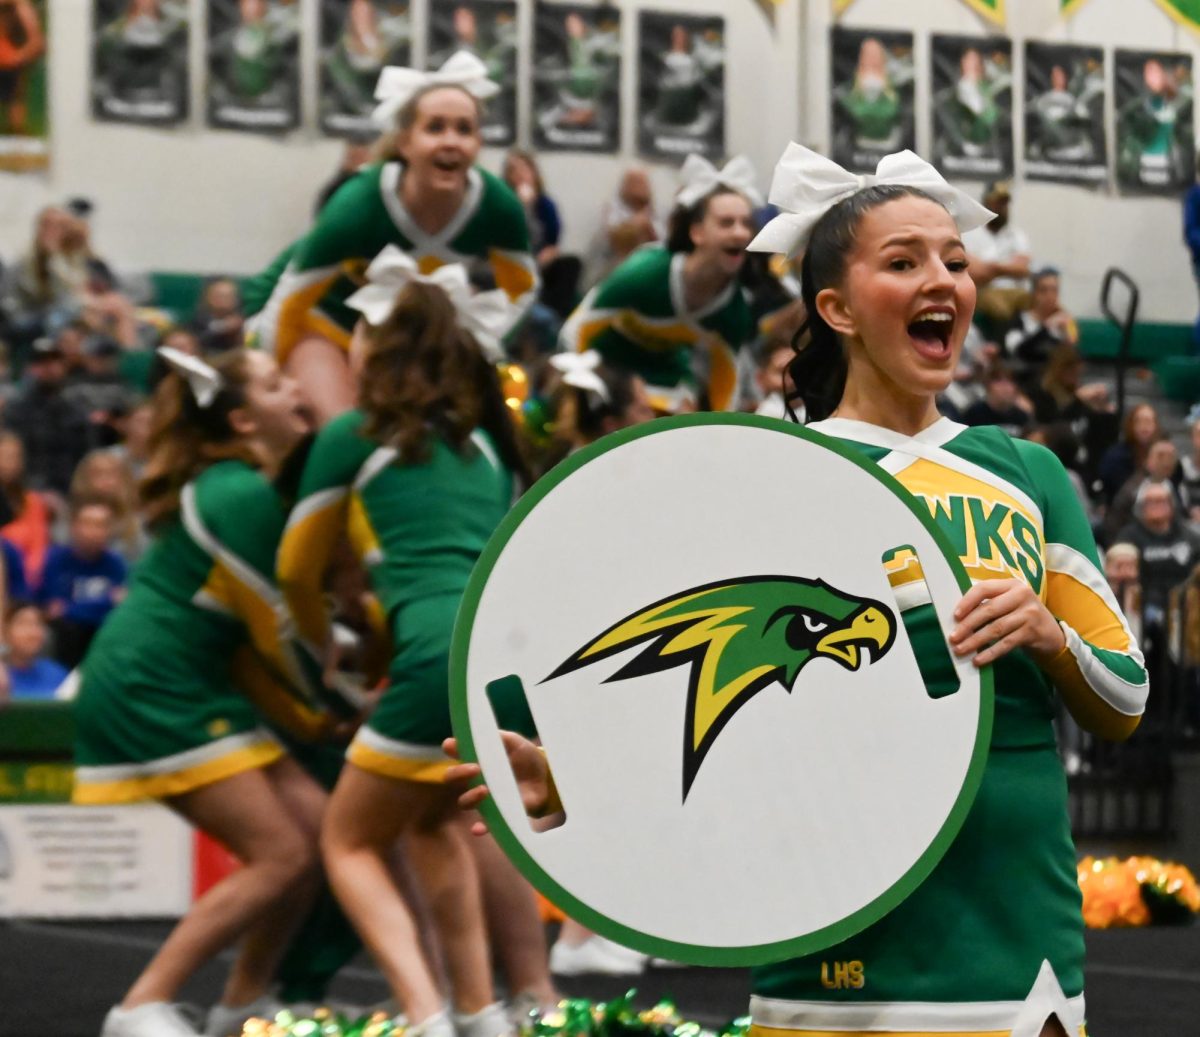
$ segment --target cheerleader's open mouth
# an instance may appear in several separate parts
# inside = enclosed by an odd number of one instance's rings
[[[948,306],[934,306],[922,310],[908,325],[908,333],[918,353],[924,358],[935,361],[942,361],[951,357],[951,341],[956,319],[955,309]]]

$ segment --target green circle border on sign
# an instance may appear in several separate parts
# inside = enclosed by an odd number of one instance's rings
[[[962,827],[979,788],[987,760],[993,721],[994,695],[992,665],[980,669],[979,720],[969,769],[953,808],[931,844],[905,874],[879,896],[849,916],[819,930],[775,942],[735,947],[712,947],[682,943],[647,934],[610,919],[569,893],[529,854],[489,796],[479,808],[492,834],[510,859],[535,888],[571,918],[620,943],[658,957],[709,966],[751,966],[817,952],[849,938],[885,916],[916,890],[941,860]],[[540,479],[518,502],[491,536],[470,577],[457,618],[451,647],[450,686],[452,721],[462,761],[479,763],[468,718],[467,659],[472,630],[484,587],[509,539],[534,508],[562,482],[593,459],[637,439],[697,426],[728,425],[751,427],[805,439],[837,454],[866,472],[898,496],[930,534],[948,562],[961,590],[965,593],[972,583],[946,536],[903,484],[847,444],[797,425],[753,414],[705,413],[664,418],[615,432],[571,455]],[[691,847],[692,853],[708,852],[704,847]]]

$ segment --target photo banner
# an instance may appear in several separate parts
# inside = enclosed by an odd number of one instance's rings
[[[725,153],[724,73],[725,61],[725,23],[722,17],[698,17],[642,10],[639,16],[638,60],[638,150],[645,157],[681,160],[693,152],[717,160]]]
[[[1200,0],[1156,0],[1157,4],[1176,22],[1200,33]]]
[[[1027,179],[1074,183],[1097,187],[1107,183],[1107,141],[1105,129],[1106,72],[1103,48],[1029,41],[1025,47],[1025,137],[1024,174]]]
[[[94,0],[91,82],[92,113],[95,118],[106,121],[153,125],[172,125],[185,121],[189,115],[188,56],[189,34],[189,10],[185,2],[168,2],[146,5],[140,12],[125,0]]]
[[[533,141],[539,149],[616,152],[620,142],[620,12],[614,5],[590,6],[539,3],[535,8],[533,75]]]
[[[516,3],[511,0],[474,0],[458,3],[440,0],[429,7],[428,69],[437,69],[457,51],[466,50],[478,57],[487,67],[489,76],[500,88],[500,92],[485,103],[481,134],[485,145],[504,147],[511,145],[516,139],[516,89],[518,36]]]
[[[206,100],[208,124],[212,127],[278,135],[299,125],[299,58],[300,0],[209,0]]]
[[[379,134],[370,117],[375,105],[374,92],[381,70],[388,65],[410,66],[412,34],[409,0],[322,0],[319,10],[320,49],[319,108],[321,129],[326,135],[357,138],[372,138]]]
[[[15,172],[41,171],[48,166],[47,38],[47,0],[10,0],[0,7],[0,171]]]
[[[843,167],[858,172],[874,172],[880,159],[887,154],[906,149],[915,150],[913,35],[909,33],[834,27],[831,32],[831,157]]]
[[[962,0],[966,4],[991,23],[1002,27],[1005,23],[1006,13],[1006,0]]]
[[[1012,77],[1012,43],[1005,37],[934,36],[931,40],[931,99],[933,130],[932,163],[946,175],[986,180],[1007,177],[1013,172]]]
[[[1086,0],[1059,0],[1060,10],[1061,15],[1068,17],[1072,15],[1088,1]]]
[[[1117,185],[1122,194],[1153,194],[1175,197],[1191,184],[1195,176],[1193,116],[1193,72],[1191,55],[1182,53],[1115,50],[1115,138]]]

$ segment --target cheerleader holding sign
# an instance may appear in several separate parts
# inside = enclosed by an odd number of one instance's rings
[[[481,103],[498,90],[478,58],[459,51],[434,73],[390,66],[381,72],[373,121],[387,134],[389,158],[368,167],[337,191],[308,233],[285,252],[259,281],[277,279],[261,312],[255,317],[250,332],[299,380],[321,424],[355,405],[355,387],[345,355],[358,314],[346,304],[349,296],[362,284],[365,267],[389,244],[409,254],[425,275],[448,263],[486,262],[495,283],[514,304],[505,334],[518,322],[536,296],[537,278],[523,206],[503,181],[474,164],[483,142],[480,133]]]
[[[877,1037],[936,1033],[961,1037],[1080,1037],[1085,1033],[1083,924],[1066,803],[1066,786],[1052,729],[1056,692],[1082,727],[1105,738],[1125,739],[1139,723],[1149,686],[1143,658],[1102,573],[1090,529],[1062,465],[1044,446],[1012,439],[994,427],[967,428],[938,415],[935,400],[952,380],[976,300],[960,233],[985,224],[992,216],[910,151],[886,156],[874,178],[861,179],[808,149],[792,143],[776,169],[770,200],[783,211],[754,240],[751,249],[791,255],[803,251],[802,289],[811,340],[792,361],[790,372],[813,428],[856,451],[899,479],[953,543],[972,585],[955,608],[948,646],[958,657],[994,667],[995,716],[981,784],[959,832],[928,878],[880,920],[822,952],[754,968],[751,1008],[754,1037],[811,1037],[831,1033]],[[538,815],[556,806],[546,756],[514,732],[503,738],[526,808]],[[889,566],[889,579],[905,609],[920,605],[920,566]],[[450,773],[450,780],[475,779],[480,768],[467,762]],[[476,806],[488,793],[481,785],[461,795],[463,806]]]

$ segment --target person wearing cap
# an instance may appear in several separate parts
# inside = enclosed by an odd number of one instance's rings
[[[977,313],[992,322],[998,327],[1007,324],[1022,310],[1028,308],[1032,301],[1029,283],[1031,267],[1031,248],[1027,234],[1011,222],[1011,184],[1004,180],[990,183],[984,193],[983,204],[997,215],[989,224],[964,234],[963,240],[970,257],[970,272],[978,290]]]
[[[19,435],[25,447],[30,488],[64,495],[68,492],[71,478],[77,463],[93,445],[93,434],[86,413],[66,396],[67,365],[62,350],[55,340],[41,337],[34,342],[26,370],[26,382],[20,392],[6,407],[3,414],[3,425]]]

